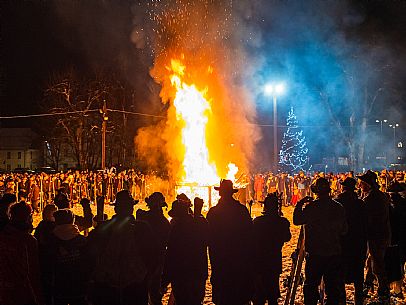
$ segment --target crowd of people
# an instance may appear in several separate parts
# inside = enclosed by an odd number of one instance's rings
[[[88,195],[73,195],[71,188],[60,184],[52,198],[46,200],[42,210],[42,221],[33,229],[33,214],[37,206],[7,181],[4,193],[0,201],[0,304],[9,305],[53,304],[60,305],[162,304],[163,294],[171,287],[170,302],[175,301],[177,305],[202,305],[206,292],[206,282],[209,276],[209,261],[211,266],[212,302],[219,305],[268,304],[276,305],[280,296],[280,276],[282,272],[282,246],[291,239],[290,222],[283,215],[281,206],[288,203],[278,191],[285,174],[269,175],[267,181],[271,179],[265,194],[255,198],[263,208],[261,215],[253,219],[243,202],[236,200],[237,191],[230,180],[222,180],[217,189],[220,198],[216,206],[211,207],[206,216],[202,215],[203,200],[199,198],[190,199],[184,194],[178,194],[170,206],[168,221],[163,209],[168,206],[163,192],[154,192],[144,198],[147,210],[138,209],[134,217],[134,206],[140,203],[133,195],[130,184],[122,184],[112,199],[107,200],[108,192],[94,193],[94,199]],[[294,204],[293,224],[304,226],[306,259],[304,289],[304,304],[316,305],[320,299],[320,284],[324,283],[326,304],[346,304],[345,284],[353,283],[355,288],[355,305],[362,305],[377,282],[378,303],[389,304],[391,293],[394,298],[403,299],[402,287],[406,257],[406,191],[403,173],[384,173],[391,177],[382,184],[383,175],[369,171],[360,175],[319,175],[309,179],[302,172],[298,176],[306,188]],[[111,202],[116,214],[109,219],[103,210],[105,202]],[[76,199],[82,207],[84,215],[75,215],[71,208]],[[97,214],[92,214],[91,200],[96,201]]]

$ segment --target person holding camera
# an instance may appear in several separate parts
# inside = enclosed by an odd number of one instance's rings
[[[323,277],[325,285],[325,291],[327,296],[326,305],[339,304],[340,296],[340,289],[342,280],[340,275],[341,261],[341,238],[347,231],[347,225],[344,208],[341,204],[331,198],[330,193],[331,189],[327,179],[320,177],[315,180],[311,187],[312,192],[317,196],[316,200],[308,196],[305,197],[298,202],[295,208],[293,216],[293,223],[296,225],[304,225],[305,239],[305,247],[307,254],[306,259],[304,293],[304,301],[305,305],[316,305],[319,298],[319,293],[318,288]]]

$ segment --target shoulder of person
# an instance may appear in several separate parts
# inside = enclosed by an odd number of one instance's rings
[[[284,217],[280,217],[281,221],[284,225],[290,226],[290,221],[288,219]]]

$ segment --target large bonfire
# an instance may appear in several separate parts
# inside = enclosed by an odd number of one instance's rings
[[[153,165],[161,164],[163,159],[172,181],[176,181],[176,193],[185,193],[192,199],[196,196],[203,198],[207,205],[216,203],[218,194],[211,186],[218,185],[221,179],[229,179],[235,182],[248,169],[248,155],[252,153],[254,141],[258,138],[256,130],[248,123],[254,119],[254,110],[241,80],[247,71],[246,60],[241,49],[232,47],[232,25],[231,9],[228,2],[215,4],[209,1],[194,1],[156,2],[147,5],[152,24],[151,28],[153,32],[154,65],[150,74],[161,87],[160,96],[163,104],[168,105],[166,121],[140,130],[136,138],[137,150]],[[136,28],[137,39],[144,28]],[[200,18],[202,22],[196,23]]]
[[[172,59],[170,67],[166,67],[171,74],[170,78],[172,86],[176,89],[175,95],[173,99],[173,104],[176,114],[176,122],[170,122],[180,126],[181,143],[179,150],[181,151],[182,157],[177,193],[185,193],[191,197],[197,196],[202,197],[211,203],[211,199],[213,195],[211,186],[218,184],[220,177],[217,171],[215,162],[209,160],[209,149],[207,145],[207,125],[211,117],[211,100],[207,98],[208,92],[208,87],[200,90],[193,84],[187,84],[182,79],[185,73],[186,67],[178,60]],[[228,172],[226,176],[222,177],[235,181],[235,175],[238,171],[238,167],[233,163],[228,164]],[[210,72],[210,66],[207,71]]]

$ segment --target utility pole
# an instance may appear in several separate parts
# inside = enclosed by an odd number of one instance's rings
[[[101,168],[103,171],[106,167],[106,163],[105,165],[106,159],[106,133],[108,117],[107,110],[106,102],[107,101],[103,100],[103,106],[101,110],[100,108],[100,112],[102,115],[102,140],[101,155],[102,153],[101,160]]]

